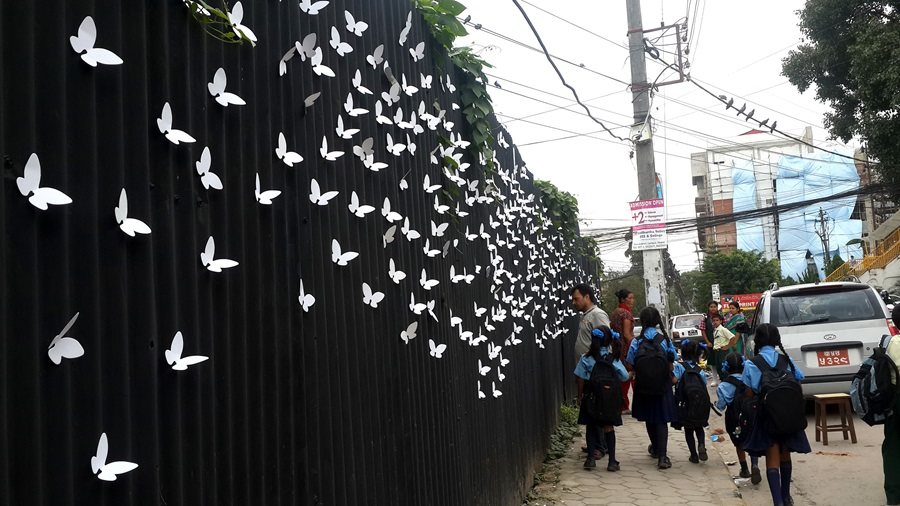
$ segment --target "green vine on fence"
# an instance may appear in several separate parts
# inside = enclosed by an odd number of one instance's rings
[[[255,47],[255,43],[250,39],[240,30],[236,29],[229,16],[230,12],[226,0],[222,0],[222,8],[215,7],[203,0],[187,0],[186,3],[194,20],[202,26],[205,32],[214,38],[222,42],[236,44],[242,44],[245,40]]]
[[[464,71],[462,81],[455,84],[460,93],[462,102],[461,109],[472,130],[472,149],[485,160],[488,174],[494,174],[493,138],[489,119],[493,111],[492,101],[487,91],[488,78],[484,73],[484,69],[493,67],[481,58],[469,47],[455,47],[454,43],[457,37],[469,34],[457,17],[466,9],[464,5],[455,0],[412,0],[420,11],[428,24],[434,37],[447,52],[453,64]]]
[[[594,237],[580,237],[578,214],[579,210],[577,198],[569,192],[562,191],[548,181],[535,179],[534,186],[539,192],[540,200],[547,215],[540,219],[548,219],[551,225],[566,242],[575,241],[578,252],[585,261],[585,268],[588,273],[598,278],[602,275],[603,263],[598,252],[599,245]]]

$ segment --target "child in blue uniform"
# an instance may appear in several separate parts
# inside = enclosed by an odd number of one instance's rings
[[[606,325],[602,325],[592,331],[592,340],[588,353],[582,356],[573,374],[577,375],[579,412],[578,423],[586,426],[586,431],[588,456],[584,465],[584,469],[592,469],[596,467],[594,451],[602,446],[600,437],[601,427],[604,434],[606,449],[609,459],[607,470],[613,472],[620,470],[619,463],[616,459],[616,443],[615,426],[622,426],[621,411],[617,410],[616,419],[609,424],[603,426],[596,424],[582,404],[582,395],[589,390],[591,373],[598,360],[607,360],[607,355],[612,354],[613,360],[612,365],[619,381],[626,381],[630,378],[630,374],[618,357],[621,356],[621,342],[618,334],[612,331]]]
[[[782,436],[773,436],[766,431],[765,424],[758,421],[744,444],[744,450],[752,456],[766,456],[767,479],[775,506],[790,506],[794,504],[790,494],[790,484],[792,472],[791,452],[802,453],[810,453],[811,449],[805,432],[801,431]],[[782,344],[778,328],[770,324],[762,324],[756,329],[754,355],[761,355],[769,366],[775,367],[778,360],[778,353],[774,347],[778,347],[783,355],[787,356]],[[741,381],[747,386],[747,397],[759,395],[762,372],[752,361],[746,361]],[[791,358],[788,357],[794,374],[798,381],[805,378]]]
[[[682,426],[678,421],[672,423],[673,428],[677,430],[684,428],[686,442],[690,452],[689,462],[697,464],[701,461],[708,461],[708,454],[705,447],[705,437],[704,428],[708,425],[708,421],[701,426],[697,427]],[[689,367],[694,368],[698,367],[700,351],[700,347],[697,342],[689,340],[682,341],[681,357],[684,363]],[[683,377],[686,367],[681,363],[677,361],[674,365],[673,374],[677,383]],[[701,370],[700,375],[705,386],[707,383],[707,376],[706,372]]]
[[[655,327],[663,328],[662,321],[659,311],[655,308],[647,307],[640,312],[640,320],[643,325],[641,333],[632,342],[626,358],[627,365],[633,368],[640,343],[646,339],[653,340],[658,334],[662,334],[664,338],[661,344],[669,362],[669,381],[662,396],[646,396],[636,391],[633,395],[632,410],[632,417],[645,423],[650,442],[648,450],[651,456],[658,459],[658,469],[667,469],[671,467],[671,462],[667,455],[667,446],[668,424],[677,420],[674,397],[672,388],[673,378],[671,373],[677,352],[673,344],[663,332]]]
[[[736,408],[732,404],[737,395],[746,396],[746,387],[741,380],[744,369],[744,359],[739,353],[731,353],[725,357],[722,367],[722,375],[724,379],[717,389],[717,397],[716,408],[725,412],[726,424],[726,430],[736,450],[740,465],[740,478],[751,478],[751,482],[755,485],[761,483],[761,476],[758,464],[759,457],[751,456],[751,465],[748,470],[746,454],[743,448],[743,443],[737,441],[734,431],[735,427],[728,426],[729,415],[728,411]]]

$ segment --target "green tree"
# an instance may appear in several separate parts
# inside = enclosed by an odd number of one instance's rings
[[[735,250],[727,253],[716,253],[707,255],[703,262],[703,272],[711,277],[709,281],[720,284],[720,293],[727,294],[759,293],[765,290],[771,283],[782,281],[779,260],[765,260],[762,253],[758,251],[749,252],[740,250]]]
[[[711,286],[715,281],[710,273],[699,271],[688,271],[681,274],[681,283],[687,304],[686,309],[691,312],[705,312],[708,303],[711,299]]]
[[[611,314],[618,306],[618,302],[615,293],[624,288],[631,290],[635,295],[634,313],[638,313],[642,308],[646,307],[646,294],[642,272],[636,274],[633,269],[627,272],[611,272],[607,274],[607,279],[602,281],[601,296],[601,308]]]
[[[782,72],[802,93],[815,84],[817,99],[831,107],[832,111],[825,114],[825,125],[832,136],[846,142],[858,135],[864,142],[868,154],[879,161],[876,170],[886,183],[900,184],[900,120],[900,10],[895,0],[807,0],[805,7],[799,11],[799,26],[806,40],[783,61]]]
[[[834,271],[844,264],[845,262],[840,256],[839,254],[835,254],[835,255],[831,257],[830,261],[825,268],[826,275],[830,275]]]

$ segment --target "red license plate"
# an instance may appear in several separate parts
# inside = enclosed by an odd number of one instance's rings
[[[837,366],[850,365],[849,357],[849,353],[847,349],[841,349],[839,350],[817,351],[818,367]]]

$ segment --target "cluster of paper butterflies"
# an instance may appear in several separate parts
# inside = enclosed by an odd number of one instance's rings
[[[498,399],[503,393],[497,386],[507,377],[502,370],[510,364],[500,351],[520,344],[524,327],[539,328],[535,320],[543,320],[542,333],[535,332],[535,344],[543,349],[545,341],[562,335],[564,319],[573,313],[566,301],[564,279],[583,273],[568,254],[575,245],[540,239],[552,224],[537,217],[543,210],[533,194],[526,195],[520,184],[531,177],[524,165],[504,170],[494,154],[496,176],[468,179],[464,176],[471,164],[463,159],[468,144],[456,130],[435,98],[429,107],[423,99],[406,113],[401,106],[424,90],[431,90],[434,78],[421,72],[416,82],[394,74],[380,44],[365,60],[377,72],[379,68],[391,85],[379,94],[372,90],[380,75],[366,85],[361,69],[356,69],[350,82],[358,97],[352,91],[342,102],[349,121],[341,113],[336,117],[333,140],[323,134],[319,157],[331,163],[346,155],[338,146],[342,141],[353,141],[351,152],[368,169],[376,173],[389,168],[388,156],[417,155],[416,137],[428,130],[445,129],[451,145],[439,145],[427,153],[431,163],[440,167],[445,177],[462,191],[454,206],[441,200],[443,185],[424,174],[420,190],[434,199],[434,213],[466,218],[475,205],[491,209],[487,223],[466,223],[461,238],[448,238],[450,222],[430,221],[430,231],[415,230],[409,216],[402,216],[386,196],[379,211],[386,224],[382,242],[385,249],[397,239],[397,230],[410,243],[424,238],[422,251],[425,258],[448,257],[464,242],[483,245],[490,259],[489,265],[476,265],[472,271],[465,266],[450,265],[449,276],[435,276],[423,267],[416,283],[429,294],[444,281],[472,285],[479,276],[488,282],[496,305],[484,308],[473,302],[477,326],[464,329],[463,320],[450,309],[449,326],[457,331],[460,340],[474,347],[487,342],[487,362],[477,361],[477,396],[487,398],[480,380],[492,372],[490,396]],[[37,209],[73,203],[71,198],[61,191],[41,184],[41,166],[37,154],[32,154],[16,183],[21,194]],[[95,47],[98,29],[89,15],[70,39],[71,48],[89,65],[121,65],[124,61],[111,50]],[[278,63],[279,76],[287,75],[289,61],[295,56],[310,64],[312,72],[321,78],[335,78],[314,32],[295,42]],[[340,58],[354,51],[353,38],[363,37],[369,25],[345,10],[346,28],[330,27],[328,46]],[[403,137],[385,131],[384,154],[376,154],[375,136],[366,137],[349,122],[372,111],[361,104],[366,96],[375,98],[374,115],[379,126],[394,126],[403,131]],[[66,336],[78,317],[77,312],[50,344],[47,355],[56,364],[83,356],[85,350],[76,339]],[[138,466],[129,462],[106,463],[108,443],[104,432],[90,465],[99,479],[110,481]],[[117,225],[126,235],[151,234],[150,227],[138,218],[129,217],[127,193],[123,187],[113,212]],[[169,102],[164,103],[156,122],[160,133],[174,145],[195,143],[196,139],[178,128]],[[223,107],[247,105],[241,97],[227,90],[226,70],[219,68],[206,85],[213,100]],[[223,190],[224,181],[216,172],[208,145],[194,164],[198,178],[206,190]],[[183,356],[184,338],[178,331],[164,357],[173,370],[182,371],[209,358],[204,356]],[[200,256],[201,266],[215,273],[240,265],[236,260],[216,257],[215,239],[210,235]],[[291,150],[282,131],[274,142],[275,157],[291,169],[304,162],[304,155]],[[369,219],[377,210],[373,204],[362,202],[356,191],[351,191],[346,209],[357,219]],[[228,15],[235,31],[255,44],[258,38],[244,22],[241,2],[235,3]],[[340,191],[322,189],[316,178],[310,180],[309,201],[317,206],[329,206]],[[418,300],[412,291],[408,310],[417,317],[426,314],[437,322],[436,298]],[[335,238],[331,244],[331,259],[336,266],[347,266],[360,255],[347,249]],[[361,288],[363,305],[375,309],[385,302],[385,293],[364,281]],[[282,192],[276,189],[263,190],[258,172],[255,177],[254,197],[260,205],[272,205]],[[300,10],[311,17],[328,7],[329,1],[300,0]],[[408,276],[390,256],[386,270],[391,281],[400,286]],[[510,317],[513,330],[500,346],[488,336]],[[414,320],[400,331],[400,340],[407,345],[416,338],[420,323]],[[298,301],[305,313],[317,302],[313,294],[305,291],[301,278]],[[448,344],[428,339],[429,356],[440,360],[448,350]],[[409,46],[410,59],[419,64],[424,58],[425,42]],[[411,10],[397,42],[405,48],[412,25]],[[449,75],[437,80],[450,97],[456,90]],[[399,179],[400,191],[410,190],[409,171]],[[313,107],[321,91],[304,99],[305,108]],[[510,148],[501,131],[496,142],[503,149]],[[483,166],[488,162],[483,155],[476,162]],[[190,8],[194,8],[191,0],[181,0]],[[513,260],[510,266],[501,252]]]

